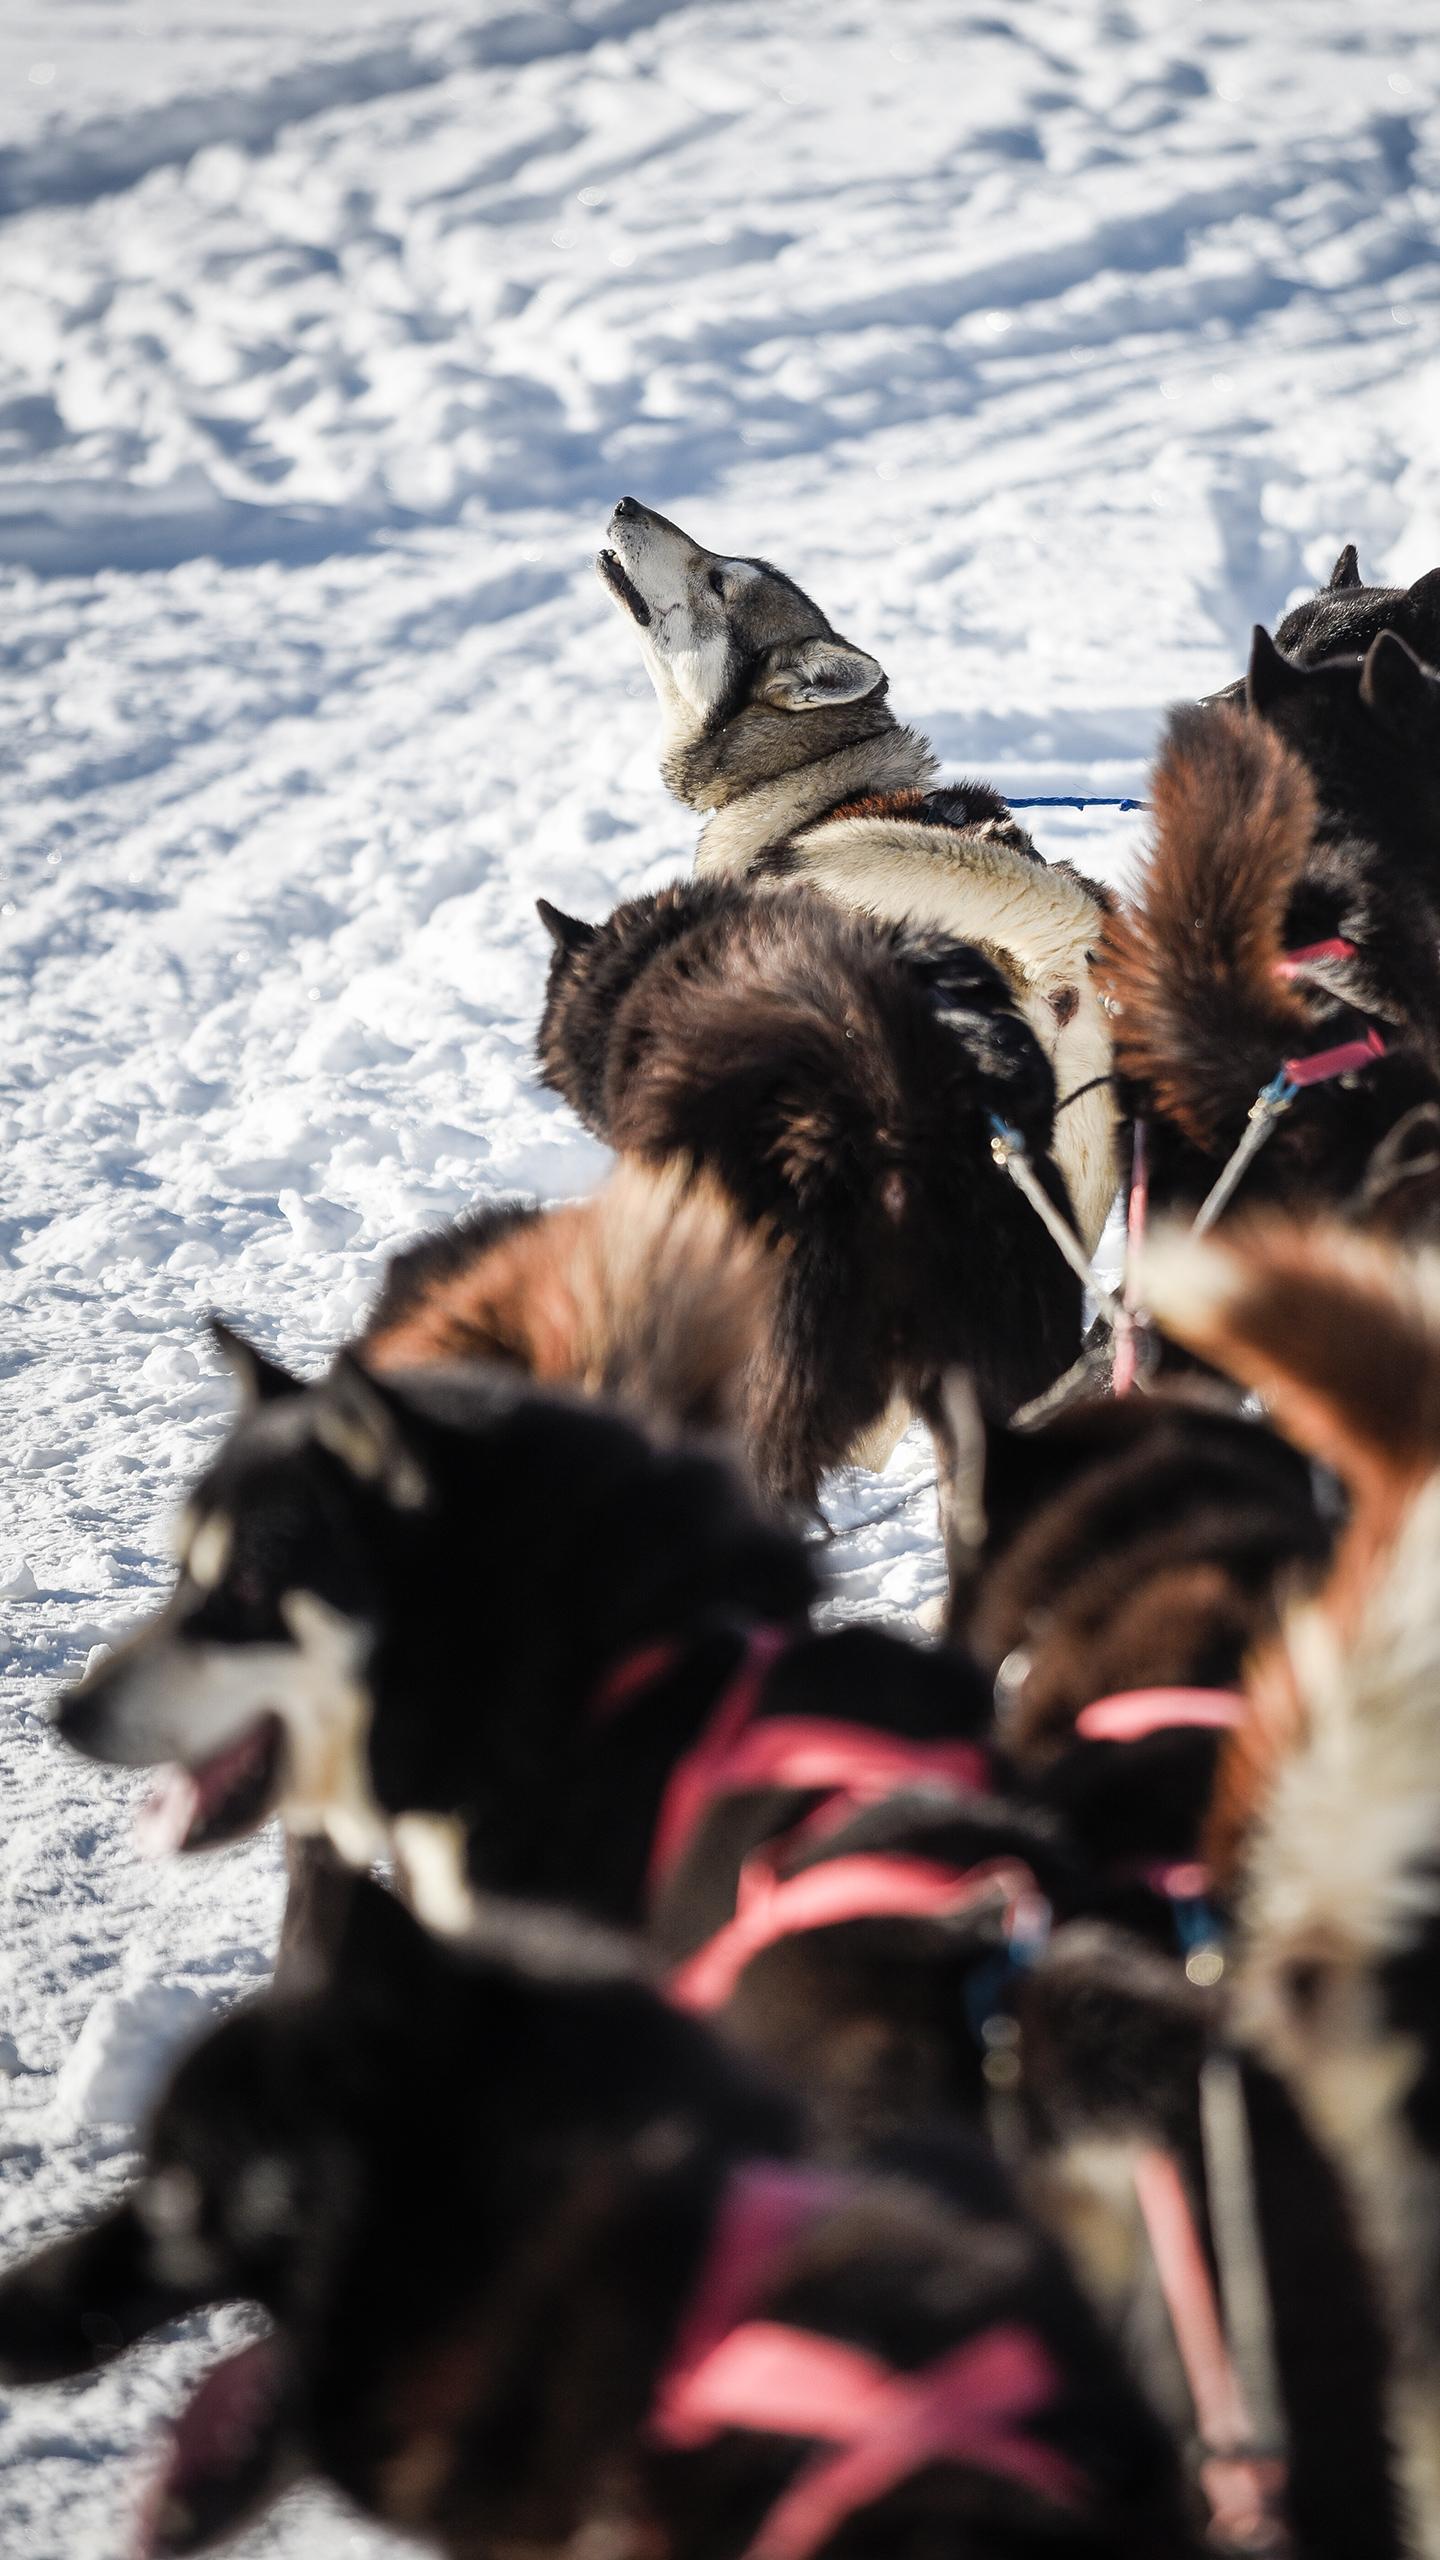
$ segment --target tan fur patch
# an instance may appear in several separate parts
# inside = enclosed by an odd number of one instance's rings
[[[662,1419],[695,1427],[720,1427],[738,1416],[744,1371],[770,1321],[776,1265],[760,1240],[742,1229],[718,1184],[671,1166],[655,1169],[630,1161],[590,1200],[557,1208],[477,1251],[472,1263],[427,1284],[418,1302],[360,1347],[366,1364],[388,1371],[472,1358],[498,1360],[545,1384],[567,1384],[589,1393],[612,1393]]]

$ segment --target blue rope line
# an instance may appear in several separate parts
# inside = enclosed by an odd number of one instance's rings
[[[1140,799],[1125,797],[1111,798],[1070,795],[1019,798],[1006,794],[1007,804],[1011,809],[1042,808],[1063,808],[1079,810],[1091,807],[1115,808],[1124,811],[1137,811],[1146,809],[1151,805]]]

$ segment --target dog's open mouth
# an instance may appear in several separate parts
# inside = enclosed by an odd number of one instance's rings
[[[648,626],[652,619],[651,609],[628,575],[615,552],[609,549],[601,549],[596,564],[601,579],[640,626]]]
[[[138,2541],[138,2560],[177,2560],[229,2535],[292,2484],[300,2469],[286,2426],[286,2366],[278,2340],[268,2336],[248,2344],[211,2367],[175,2421],[163,2461],[145,2502]]]
[[[284,1735],[281,1719],[273,1713],[262,1716],[236,1741],[193,1768],[173,1766],[165,1770],[136,1822],[141,1846],[146,1854],[155,1856],[219,1845],[256,1829],[272,1810],[278,1790]]]

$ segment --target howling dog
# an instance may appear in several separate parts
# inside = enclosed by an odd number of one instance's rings
[[[1104,894],[1066,865],[1046,865],[999,795],[979,784],[935,788],[936,759],[927,741],[899,723],[886,703],[887,677],[876,659],[839,635],[793,580],[762,560],[709,553],[667,519],[626,496],[616,506],[596,568],[635,630],[663,715],[661,775],[676,797],[705,816],[695,867],[701,877],[751,883],[803,882],[883,920],[938,930],[981,949],[1001,969],[1054,1071],[1059,1095],[1055,1150],[1087,1252],[1098,1243],[1116,1188],[1109,1030],[1091,965],[1105,910]]]

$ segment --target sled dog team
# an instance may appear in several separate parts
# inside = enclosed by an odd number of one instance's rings
[[[98,1761],[157,1769],[150,1846],[193,1851],[281,1819],[291,1882],[275,1985],[218,2024],[173,2073],[122,2201],[0,2279],[0,2383],[79,2376],[206,2305],[258,2305],[265,2327],[208,2370],[146,2478],[139,2547],[172,2556],[217,2545],[308,2476],[448,2560],[1178,2560],[1206,2549],[1362,2560],[1440,2553],[1440,569],[1403,591],[1362,585],[1353,548],[1224,694],[1173,714],[1155,767],[1148,865],[1131,901],[1047,861],[988,787],[938,783],[931,749],[891,713],[883,668],[768,563],[714,554],[627,497],[597,563],[659,696],[664,782],[703,819],[692,876],[591,922],[539,905],[552,945],[540,1071],[616,1156],[610,1180],[581,1203],[487,1205],[396,1258],[363,1332],[308,1382],[219,1324],[242,1410],[184,1509],[167,1606],[58,1702],[59,1733]],[[942,1640],[822,1624],[807,1518],[836,1466],[883,1460],[913,1417],[933,1435],[949,1582]],[[1086,1335],[1084,1274],[1119,1190],[1131,1203],[1127,1286]]]

